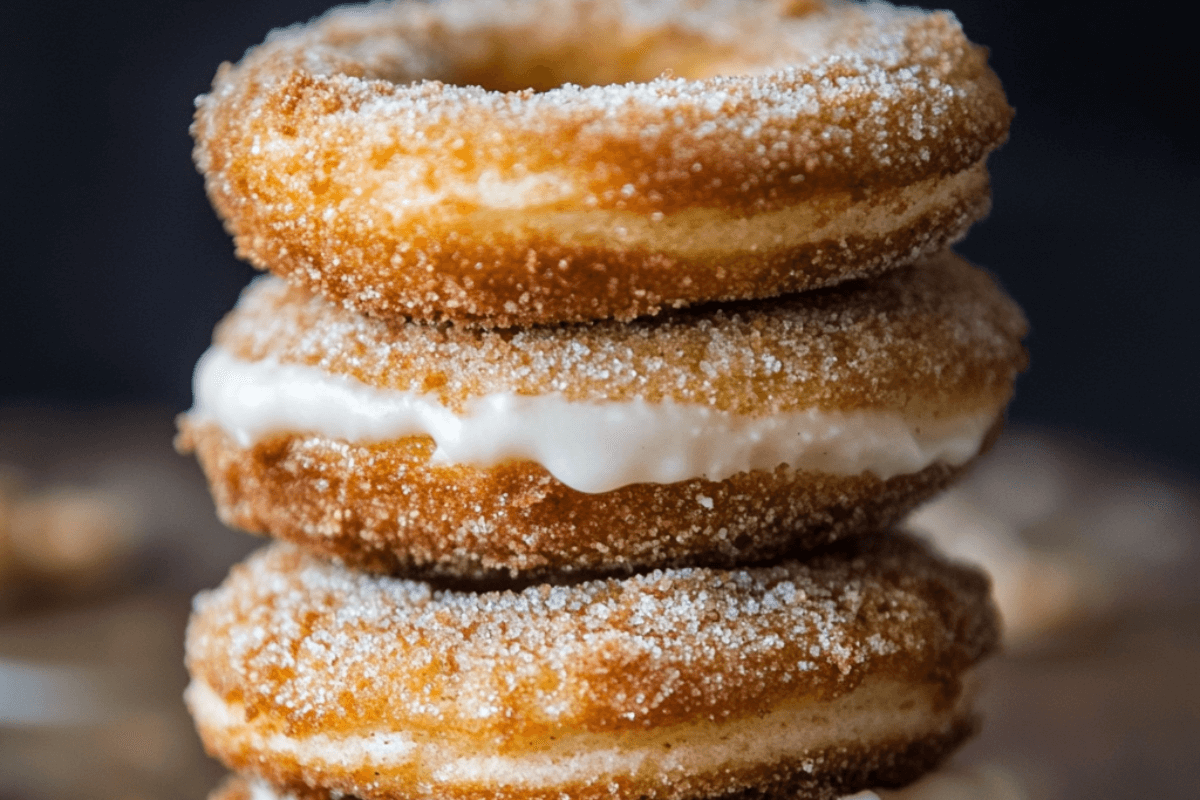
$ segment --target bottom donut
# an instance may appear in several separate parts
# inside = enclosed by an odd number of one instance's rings
[[[1003,771],[993,767],[974,766],[963,768],[952,768],[940,770],[904,788],[888,790],[867,790],[850,795],[844,795],[838,800],[1026,800],[1027,794],[1013,778]],[[268,784],[238,776],[231,776],[209,795],[208,800],[305,800],[303,795],[274,789]]]
[[[188,703],[206,747],[228,766],[306,799],[349,795],[367,800],[499,800],[519,798],[832,798],[874,787],[904,785],[932,769],[976,727],[972,701],[978,663],[998,642],[998,621],[983,574],[940,559],[910,537],[886,533],[838,543],[804,560],[744,569],[676,568],[623,578],[483,593],[436,588],[428,583],[360,574],[283,544],[272,544],[235,569],[220,588],[198,596],[187,639]]]

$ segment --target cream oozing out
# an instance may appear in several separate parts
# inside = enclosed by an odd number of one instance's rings
[[[468,400],[464,413],[455,413],[429,394],[376,388],[350,377],[276,360],[245,361],[216,345],[202,356],[194,373],[194,405],[189,415],[194,423],[215,423],[244,447],[275,434],[308,433],[359,443],[386,441],[409,436],[430,436],[435,442],[434,464],[464,464],[485,468],[510,460],[535,461],[568,487],[585,492],[602,492],[637,483],[670,483],[696,478],[722,480],[740,472],[775,469],[780,465],[838,475],[855,475],[869,471],[883,479],[916,472],[937,462],[959,466],[975,456],[1001,408],[987,408],[938,420],[910,419],[898,412],[873,410],[845,411],[810,409],[758,417],[730,413],[705,406],[646,401],[572,402],[557,394],[529,396],[501,392]]]

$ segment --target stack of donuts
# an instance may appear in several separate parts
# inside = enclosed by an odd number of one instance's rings
[[[213,798],[359,798],[366,800],[829,798],[908,784],[936,767],[977,725],[972,703],[979,665],[998,643],[987,578],[891,528],[910,510],[959,476],[993,441],[1025,357],[1023,315],[990,278],[946,249],[989,209],[986,156],[1005,139],[1011,112],[983,51],[966,40],[952,15],[838,0],[404,0],[335,10],[307,25],[276,31],[235,65],[223,64],[195,116],[196,161],[240,256],[270,273],[246,289],[195,370],[195,406],[180,419],[179,449],[198,454],[224,522],[278,539],[234,569],[222,586],[197,598],[187,638],[188,703],[207,749],[237,773]]]

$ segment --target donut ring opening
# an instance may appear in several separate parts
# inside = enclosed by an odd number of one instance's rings
[[[462,87],[479,87],[488,92],[548,92],[570,84],[579,87],[651,82],[663,76],[689,80],[701,80],[728,73],[758,74],[784,62],[769,46],[779,38],[770,34],[765,25],[776,16],[765,3],[762,14],[740,20],[744,30],[713,31],[707,15],[676,7],[667,25],[651,25],[657,13],[649,3],[549,3],[537,1],[503,7],[503,16],[496,15],[497,5],[483,6],[481,18],[469,22],[453,17],[425,28],[421,37],[406,38],[401,28],[395,33],[411,51],[408,64],[394,58],[394,38],[373,31],[353,49],[372,76],[400,85],[425,79]],[[412,62],[428,66],[428,72],[413,70]],[[819,10],[821,3],[810,3],[806,13]],[[805,13],[791,13],[794,20]]]

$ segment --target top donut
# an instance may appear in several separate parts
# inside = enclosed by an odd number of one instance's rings
[[[773,296],[878,273],[956,242],[990,206],[985,157],[1005,139],[1012,112],[982,48],[968,42],[952,15],[838,0],[773,3],[756,0],[412,0],[337,9],[307,25],[276,31],[235,65],[221,65],[210,93],[198,99],[195,157],[210,196],[244,258],[364,314],[500,326],[631,318],[702,302]]]

